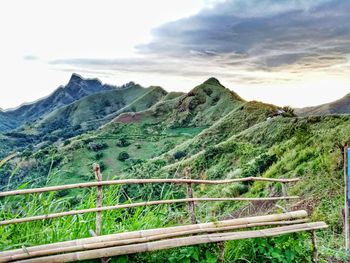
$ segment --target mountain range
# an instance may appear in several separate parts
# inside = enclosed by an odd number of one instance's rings
[[[71,103],[87,96],[101,92],[116,89],[114,86],[102,84],[100,80],[96,79],[83,79],[79,74],[72,74],[72,75],[67,85],[61,86],[48,96],[35,102],[23,105],[15,109],[6,111],[0,111],[0,131],[6,131],[18,128],[26,122],[30,122],[39,118],[44,115],[49,113],[58,108]]]

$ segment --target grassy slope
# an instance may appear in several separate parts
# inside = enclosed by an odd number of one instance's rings
[[[182,177],[184,167],[191,167],[192,178],[213,179],[235,178],[249,176],[284,177],[302,177],[301,181],[289,187],[289,195],[301,195],[301,200],[290,204],[293,209],[307,209],[314,220],[325,220],[331,227],[321,234],[321,252],[326,248],[337,249],[342,248],[342,220],[341,211],[343,202],[342,173],[342,146],[350,142],[350,116],[342,116],[295,118],[285,118],[281,116],[267,119],[276,114],[277,107],[256,102],[246,103],[233,94],[216,99],[213,105],[212,94],[220,93],[228,95],[227,91],[210,80],[194,90],[194,96],[186,95],[157,103],[149,110],[138,114],[143,118],[132,119],[125,123],[119,118],[97,131],[74,139],[69,145],[38,154],[35,158],[23,159],[23,166],[46,167],[46,173],[36,171],[36,175],[42,174],[42,183],[48,179],[50,184],[92,180],[91,165],[96,160],[105,166],[104,174],[105,178],[115,178]],[[55,220],[51,223],[41,222],[3,228],[3,236],[2,247],[9,247],[15,243],[35,244],[86,236],[88,227],[92,227],[93,215],[87,215]],[[152,213],[153,208],[125,212],[112,212],[107,215],[104,227],[105,234],[128,229],[147,228],[166,225],[176,222],[188,222],[185,207],[180,206],[169,210],[160,207],[155,210],[158,214]],[[281,195],[281,184],[254,183],[222,186],[195,187],[195,196],[256,196]],[[277,209],[271,204],[214,203],[197,205],[198,218],[203,222],[220,217],[265,213]],[[153,189],[133,186],[122,188],[113,187],[105,193],[106,204],[114,204],[120,201],[119,196],[125,201],[130,197],[141,198],[157,198],[182,197],[185,191],[177,186]],[[55,211],[68,205],[83,208],[93,206],[93,193],[78,191],[80,192],[67,192],[54,198],[51,206],[46,208]],[[107,148],[100,150],[104,155],[98,161],[94,152],[87,148],[87,144],[98,141],[107,143]],[[121,150],[126,150],[134,161],[143,158],[143,162],[122,162],[116,159]],[[239,247],[243,244],[252,244],[246,251],[254,248],[257,244],[253,244],[247,243],[228,243],[231,261],[234,257],[235,247]],[[115,144],[121,137],[125,137],[132,143],[126,147],[120,147]],[[9,206],[6,202],[1,217],[12,218]],[[211,106],[222,105],[214,110],[198,108],[204,103]],[[186,156],[182,159],[175,159],[175,152],[183,151]],[[31,200],[26,208],[21,207],[26,215],[34,213],[29,206]],[[35,240],[28,232],[34,228],[39,230]],[[48,169],[56,158],[59,160],[48,174]],[[123,224],[110,221],[111,216],[118,221],[123,218]],[[84,223],[74,222],[74,218],[84,220]],[[204,87],[212,89],[212,93],[204,91]],[[45,206],[38,205],[38,214]],[[155,260],[159,259],[161,253],[155,255]],[[203,130],[203,125],[211,126]],[[231,101],[233,105],[226,110]],[[191,104],[194,99],[196,107]]]
[[[313,107],[308,107],[304,108],[296,109],[296,113],[301,116],[309,116],[313,115],[313,116],[317,115],[338,114],[349,114],[350,112],[350,94],[347,94],[347,95],[340,99],[336,101],[329,103]]]
[[[60,139],[65,139],[81,133],[85,131],[94,129],[106,123],[123,112],[128,111],[140,111],[145,110],[163,99],[168,94],[162,88],[158,87],[143,88],[138,85],[128,86],[122,89],[99,93],[82,99],[69,105],[58,109],[32,124],[23,126],[18,132],[0,136],[0,158],[5,156],[17,148],[24,147],[33,142],[42,143],[43,141],[50,144]],[[32,137],[27,135],[33,135]]]

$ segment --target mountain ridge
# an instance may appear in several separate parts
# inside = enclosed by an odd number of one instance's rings
[[[100,92],[115,89],[116,87],[109,85],[103,84],[97,79],[83,79],[80,75],[73,73],[68,83],[64,86],[60,86],[49,95],[36,101],[18,106],[17,108],[0,112],[1,116],[0,131],[6,131],[18,128],[20,126],[26,122],[29,122],[39,118],[44,115],[51,112],[55,109],[65,105],[67,105],[86,96]]]
[[[308,116],[336,114],[350,114],[350,92],[343,97],[335,101],[315,106],[300,108],[296,108],[295,111],[299,116]]]

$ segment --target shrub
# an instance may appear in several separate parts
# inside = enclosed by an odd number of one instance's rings
[[[116,145],[119,147],[126,147],[130,145],[131,144],[130,141],[125,138],[120,138]]]
[[[123,152],[120,152],[118,156],[118,160],[123,161],[124,161],[130,158],[130,155],[125,151],[121,151]]]
[[[96,161],[97,160],[101,159],[104,155],[103,152],[97,152],[95,156]]]
[[[105,143],[101,142],[90,142],[88,146],[89,149],[93,151],[99,151],[108,147],[109,146]]]
[[[185,157],[186,157],[187,154],[183,151],[178,151],[174,154],[174,158],[177,160],[181,159]]]

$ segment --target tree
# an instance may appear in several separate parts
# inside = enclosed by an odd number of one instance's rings
[[[123,161],[123,162],[131,157],[130,156],[126,151],[125,151],[121,151],[123,152],[120,152],[118,156],[118,160]]]

